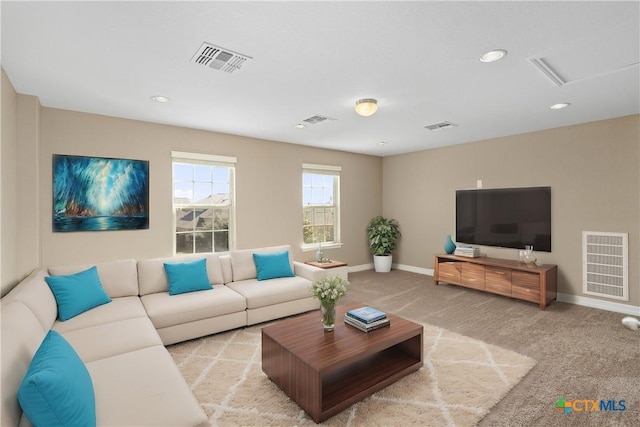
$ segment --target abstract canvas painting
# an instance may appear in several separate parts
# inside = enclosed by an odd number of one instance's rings
[[[53,155],[53,232],[149,229],[149,161],[63,155]]]

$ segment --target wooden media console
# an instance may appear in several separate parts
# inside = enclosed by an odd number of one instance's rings
[[[440,281],[536,303],[543,309],[557,297],[557,265],[531,265],[516,261],[485,257],[478,257],[474,258],[442,254],[434,256],[434,281],[437,286]]]

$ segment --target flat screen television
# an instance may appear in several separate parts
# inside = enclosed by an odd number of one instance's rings
[[[456,190],[456,241],[464,244],[492,246],[519,249],[524,249],[526,245],[532,245],[535,251],[551,252],[551,187],[528,187],[526,188],[515,188],[460,190]]]

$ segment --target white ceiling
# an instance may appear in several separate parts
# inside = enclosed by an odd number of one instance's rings
[[[640,2],[479,2],[308,2],[1,2],[2,31],[1,62],[17,92],[37,96],[44,106],[168,124],[305,145],[383,156],[640,113]],[[252,57],[240,70],[230,74],[196,65],[190,61],[204,41]],[[359,117],[353,108],[357,98],[377,98],[380,110],[371,117]],[[568,83],[559,88],[529,61],[541,57]],[[509,52],[500,62],[486,64],[477,60],[482,53],[499,47]],[[293,126],[316,114],[337,119],[297,129]],[[459,125],[445,130],[429,131],[424,126],[445,120]],[[149,100],[152,95],[166,95],[172,101],[163,105]],[[570,108],[554,111],[547,108],[557,102],[570,102]]]

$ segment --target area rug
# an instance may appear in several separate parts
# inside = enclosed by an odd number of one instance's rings
[[[410,425],[433,426],[473,426],[527,374],[536,362],[529,357],[424,323],[424,367],[325,421],[322,426],[399,426]],[[261,370],[261,328],[266,325],[258,325],[172,345],[168,349],[201,405],[213,426],[298,426],[315,424],[297,404],[288,398]]]

